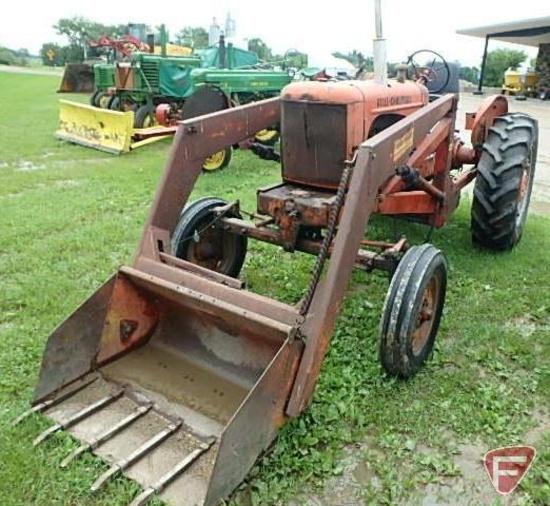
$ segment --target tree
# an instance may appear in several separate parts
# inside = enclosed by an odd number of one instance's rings
[[[331,53],[334,57],[343,59],[347,61],[357,68],[361,68],[363,71],[367,71],[372,72],[374,68],[374,63],[372,57],[366,57],[360,52],[354,49],[353,51],[347,53],[337,52]]]
[[[98,39],[103,36],[108,36],[114,38],[118,38],[128,33],[129,25],[105,25],[80,17],[75,17],[71,18],[61,18],[53,27],[59,35],[65,35],[69,41],[67,61],[73,62],[77,62],[81,61],[87,57],[88,46],[90,42]]]
[[[475,67],[465,67],[461,66],[459,72],[459,79],[470,82],[470,83],[477,84],[479,80],[479,69]]]
[[[16,60],[15,56],[13,52],[6,48],[0,46],[0,64],[7,65],[14,65],[16,64]]]
[[[504,74],[508,68],[516,69],[528,58],[525,52],[520,50],[506,49],[496,49],[488,53],[484,73],[484,85],[492,87],[500,87],[504,80]]]
[[[295,49],[288,49],[283,56],[273,56],[273,61],[282,61],[284,68],[288,68],[301,69],[307,67],[308,59],[308,55],[299,51]]]
[[[257,54],[259,60],[264,61],[268,61],[272,59],[272,51],[262,39],[258,38],[253,38],[248,40],[248,50]]]
[[[200,27],[196,27],[186,26],[177,34],[175,39],[177,44],[198,49],[208,47],[209,43],[209,37],[207,32],[204,28]]]

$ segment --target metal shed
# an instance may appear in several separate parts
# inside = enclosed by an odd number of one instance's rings
[[[482,93],[483,81],[489,41],[490,39],[529,46],[536,47],[543,45],[550,44],[550,17],[542,17],[538,18],[503,23],[485,26],[455,30],[457,34],[485,38],[485,44],[481,67],[481,73],[477,93]]]

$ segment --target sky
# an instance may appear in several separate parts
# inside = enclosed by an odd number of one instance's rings
[[[152,26],[165,25],[173,36],[185,26],[203,26],[207,31],[215,16],[219,24],[224,21],[228,11],[236,21],[237,35],[243,39],[259,37],[276,53],[282,54],[289,49],[296,49],[316,57],[336,51],[347,52],[354,49],[371,56],[375,29],[374,16],[374,0],[325,2],[290,0],[265,1],[251,0],[201,0],[190,2],[164,0],[161,8],[151,10],[148,6],[155,7],[155,3],[143,2],[128,3],[109,0],[96,0],[89,2],[70,0],[49,0],[38,8],[31,8],[27,2],[11,2],[9,10],[4,8],[0,20],[0,45],[13,49],[25,48],[37,55],[44,42],[68,43],[65,38],[56,35],[53,25],[60,19],[78,16],[104,24],[145,23]],[[511,2],[508,9],[502,1],[488,0],[460,0],[456,3],[442,0],[382,0],[383,34],[386,40],[388,60],[392,62],[405,61],[412,52],[421,49],[432,49],[443,55],[449,62],[458,61],[465,66],[480,66],[484,45],[484,39],[456,34],[457,29],[475,27],[519,20],[550,16],[550,3],[542,0],[522,0],[520,4]],[[504,47],[524,50],[531,57],[536,55],[536,49],[491,41],[488,50]]]

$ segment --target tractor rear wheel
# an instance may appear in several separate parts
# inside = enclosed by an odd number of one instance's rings
[[[212,209],[228,204],[225,200],[212,197],[205,197],[188,204],[183,210],[172,237],[172,251],[177,257],[214,271],[236,278],[239,274],[245,259],[247,248],[247,238],[233,233],[216,226],[217,216]],[[224,216],[236,218],[241,218],[240,214],[230,210]]]
[[[527,216],[534,178],[538,139],[538,126],[536,120],[525,114],[513,113],[496,118],[493,125],[490,129],[477,168],[477,174],[474,189],[471,216],[472,239],[475,244],[484,248],[501,251],[510,250],[520,241]]]
[[[447,265],[443,254],[431,244],[424,244],[420,246],[414,246],[407,250],[397,267],[390,284],[383,309],[380,330],[381,335],[380,350],[380,361],[388,374],[406,379],[417,373],[431,353],[439,326],[445,299],[447,280]]]
[[[231,160],[232,156],[232,149],[233,148],[229,147],[225,149],[213,154],[207,158],[203,166],[203,171],[208,172],[213,172],[222,169],[228,166]]]
[[[271,146],[275,144],[279,140],[280,136],[278,131],[274,129],[263,129],[255,134],[255,140],[260,143],[264,145]]]

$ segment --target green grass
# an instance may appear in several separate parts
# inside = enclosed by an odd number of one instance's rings
[[[377,359],[379,317],[387,286],[386,275],[355,273],[310,409],[282,429],[276,443],[258,462],[231,502],[236,504],[305,504],[307,495],[323,495],[322,486],[348,473],[346,455],[367,471],[354,496],[357,504],[420,504],[423,486],[462,478],[456,458],[465,444],[474,444],[483,452],[494,447],[525,442],[541,423],[549,424],[550,374],[550,272],[547,252],[550,248],[550,220],[531,215],[521,245],[511,253],[497,255],[476,250],[470,244],[468,198],[464,198],[461,206],[444,229],[437,231],[431,241],[445,252],[450,266],[447,302],[433,357],[417,377],[405,383],[385,378]],[[29,406],[45,342],[51,331],[122,264],[130,263],[170,146],[164,141],[119,157],[56,141],[53,135],[57,121],[58,77],[0,74],[1,111],[0,134],[0,423],[0,494],[2,505],[116,505],[129,503],[138,487],[126,479],[115,480],[100,495],[90,495],[88,488],[105,464],[89,456],[62,472],[57,465],[76,443],[64,434],[35,449],[30,442],[49,422],[38,416],[14,428],[9,422]],[[243,275],[251,289],[285,301],[296,301],[308,279],[313,257],[286,254],[274,247],[252,242]],[[280,168],[274,163],[262,162],[246,152],[237,152],[231,167],[219,173],[202,175],[193,196],[210,195],[241,199],[244,208],[253,210],[256,188],[278,180]],[[546,505],[550,496],[550,439],[546,433],[531,441],[539,452],[538,459],[514,496],[517,504]],[[377,234],[391,236],[407,231],[415,242],[423,241],[424,228],[376,219],[373,223]]]

